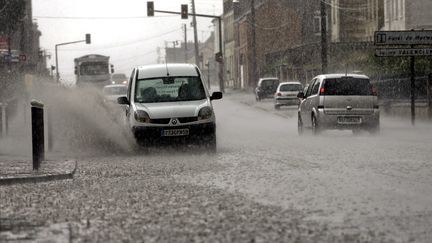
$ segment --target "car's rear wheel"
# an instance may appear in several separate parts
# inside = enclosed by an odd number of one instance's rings
[[[298,133],[300,136],[303,135],[304,130],[304,126],[302,121],[301,118],[300,114],[298,114]]]
[[[312,122],[312,131],[313,135],[318,135],[321,131],[321,129],[315,116],[316,115],[312,115],[312,116],[311,120],[312,118],[311,124]]]
[[[280,105],[275,104],[274,107],[277,111],[278,110],[280,109]]]

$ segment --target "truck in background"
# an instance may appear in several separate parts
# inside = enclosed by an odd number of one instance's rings
[[[111,57],[95,54],[91,54],[80,57],[74,59],[74,64],[76,80],[76,86],[88,85],[92,85],[102,87],[106,85],[111,83],[111,73],[114,73],[114,68],[112,64],[110,64],[109,59]]]

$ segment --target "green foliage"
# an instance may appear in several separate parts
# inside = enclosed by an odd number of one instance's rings
[[[387,76],[398,77],[404,77],[409,76],[410,72],[410,57],[377,57],[372,54],[368,58],[367,63],[368,69],[368,73],[372,76],[379,76],[383,77]],[[432,73],[432,57],[415,57],[415,71],[417,76],[428,75],[426,74]]]
[[[25,15],[25,12],[26,4],[24,0],[0,0],[0,32],[7,33],[5,34],[10,34],[14,32],[18,27]]]

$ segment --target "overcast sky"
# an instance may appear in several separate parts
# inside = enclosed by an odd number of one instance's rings
[[[92,45],[81,43],[59,47],[59,69],[63,79],[73,80],[73,59],[86,54],[99,54],[111,56],[111,62],[115,67],[115,71],[129,74],[133,66],[155,63],[157,59],[157,47],[165,47],[165,41],[170,41],[168,45],[172,46],[172,41],[184,39],[182,25],[187,24],[189,41],[193,41],[193,33],[190,23],[193,19],[183,20],[177,15],[170,15],[155,13],[155,17],[147,18],[147,0],[33,0],[33,17],[38,24],[42,35],[40,39],[42,48],[47,50],[52,56],[48,63],[54,65],[55,61],[54,45],[60,43],[85,39],[85,33],[92,33]],[[222,0],[195,0],[197,13],[220,15],[222,11]],[[180,11],[181,4],[190,4],[191,0],[154,0],[155,10]],[[211,19],[197,18],[198,24],[198,34],[200,41],[207,39],[213,29]]]

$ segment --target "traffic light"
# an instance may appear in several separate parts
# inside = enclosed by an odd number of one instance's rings
[[[181,4],[181,18],[184,19],[188,19],[188,5],[186,4]]]
[[[91,34],[86,34],[85,36],[85,40],[86,44],[91,44]]]
[[[223,56],[221,52],[217,52],[215,55],[215,58],[216,62],[223,63]]]
[[[154,2],[152,1],[148,1],[147,4],[147,16],[154,16]]]

